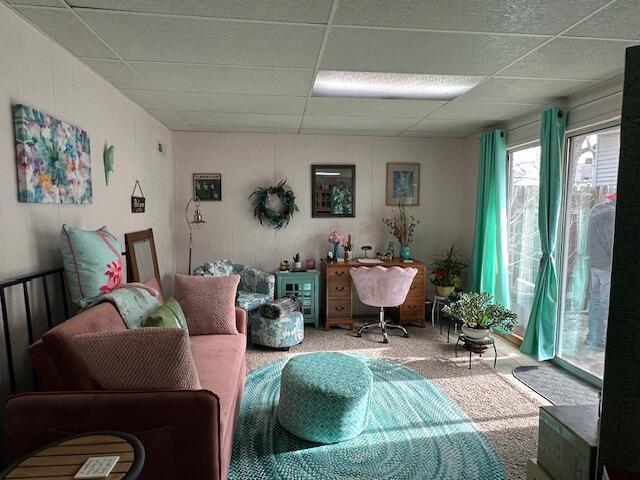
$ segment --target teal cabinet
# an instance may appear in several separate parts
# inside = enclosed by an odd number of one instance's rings
[[[319,326],[319,280],[320,276],[318,271],[308,271],[304,272],[276,272],[277,299],[289,295],[295,295],[298,299],[304,319],[305,324],[309,323],[313,323],[316,328]]]

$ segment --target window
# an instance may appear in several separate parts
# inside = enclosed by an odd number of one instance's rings
[[[538,208],[540,173],[540,146],[511,151],[509,157],[509,249],[508,268],[511,309],[518,315],[518,323],[514,331],[521,336],[524,335],[531,311],[536,278],[541,255],[538,222]]]
[[[567,150],[568,166],[568,176],[565,194],[564,237],[562,252],[562,280],[557,356],[561,359],[597,378],[602,378],[604,366],[604,342],[606,337],[609,303],[609,293],[615,216],[620,137],[620,131],[618,127],[570,137]]]

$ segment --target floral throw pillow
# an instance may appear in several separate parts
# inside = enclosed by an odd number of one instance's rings
[[[122,284],[122,274],[121,247],[114,235],[105,227],[92,231],[81,230],[64,224],[61,233],[61,248],[66,278],[73,302],[84,309],[102,295],[110,292]]]

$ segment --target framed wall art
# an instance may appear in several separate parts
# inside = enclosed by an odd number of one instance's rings
[[[14,105],[13,109],[18,185],[18,201],[28,203],[83,204],[92,203],[92,178],[90,152],[90,140],[86,131],[33,108],[23,105]]]
[[[387,163],[386,205],[391,206],[396,206],[400,204],[408,206],[415,206],[419,205],[420,197],[420,163]]]
[[[198,197],[200,201],[222,201],[221,182],[221,173],[215,173],[209,174],[201,173],[193,173],[193,196]]]
[[[316,218],[329,217],[355,217],[355,165],[311,165],[311,191],[312,217]]]

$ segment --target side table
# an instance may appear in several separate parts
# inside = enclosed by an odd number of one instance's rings
[[[480,339],[473,339],[462,334],[459,334],[455,347],[455,356],[458,357],[458,345],[462,344],[465,349],[469,352],[469,369],[471,369],[471,364],[472,354],[475,353],[481,357],[484,351],[488,350],[489,346],[492,346],[494,350],[494,368],[496,367],[497,359],[497,352],[494,338],[490,336]]]
[[[15,462],[0,473],[0,479],[10,479],[19,478],[24,479],[67,478],[72,479],[89,457],[104,456],[116,456],[120,457],[107,479],[132,480],[137,479],[142,470],[145,457],[144,447],[136,437],[127,433],[111,431],[100,431],[80,434],[57,440],[42,448],[31,453]]]
[[[311,270],[302,272],[276,272],[276,294],[278,299],[290,295],[294,295],[299,301],[305,324],[311,323],[317,328],[319,325],[319,302],[320,278],[318,270]]]

